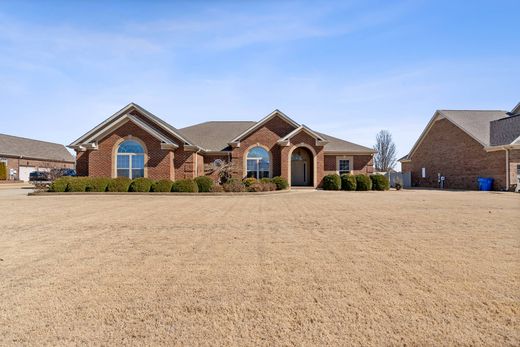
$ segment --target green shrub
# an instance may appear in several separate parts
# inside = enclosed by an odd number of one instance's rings
[[[245,187],[249,187],[254,184],[258,182],[257,181],[256,178],[252,177],[248,177],[248,178],[243,179],[243,181],[242,181],[245,186]]]
[[[66,192],[85,192],[86,190],[87,185],[88,181],[88,178],[84,177],[70,177],[69,181],[66,188]]]
[[[142,177],[133,180],[130,184],[128,192],[150,192],[151,186],[153,185],[154,181],[148,178]]]
[[[172,183],[172,192],[180,192],[197,193],[198,191],[198,186],[196,182],[194,180],[190,179],[185,179],[181,180],[178,180]]]
[[[246,191],[246,187],[245,186],[241,181],[234,179],[229,179],[223,186],[223,188],[225,192],[242,192]]]
[[[341,179],[339,175],[337,174],[328,174],[330,175],[326,175],[323,179],[323,189],[326,190],[340,190],[341,188]]]
[[[372,182],[372,189],[380,191],[389,190],[390,186],[390,184],[388,178],[382,175],[376,174],[374,175],[370,175],[370,178]]]
[[[105,192],[109,183],[111,179],[110,178],[100,177],[92,177],[86,179],[86,190],[84,191],[91,192]]]
[[[124,177],[117,177],[119,178],[114,178],[110,180],[107,186],[107,191],[110,192],[128,192],[130,184],[131,184],[132,180],[128,178]]]
[[[355,176],[356,178],[356,185],[357,183],[356,190],[359,191],[367,191],[372,189],[372,183],[371,179],[367,176],[362,174],[359,174]]]
[[[272,183],[274,183],[276,186],[276,190],[284,190],[289,188],[289,184],[287,180],[284,178],[280,176],[276,176],[271,179]]]
[[[163,179],[158,181],[157,181],[152,185],[151,190],[153,192],[171,192],[173,181],[172,181],[168,179]]]
[[[65,192],[67,188],[68,182],[70,181],[71,177],[67,177],[63,176],[65,177],[61,177],[53,181],[50,186],[49,189],[50,192]]]
[[[7,164],[4,162],[0,162],[0,180],[7,180]]]
[[[342,190],[351,191],[355,191],[356,189],[357,183],[356,178],[354,175],[348,174],[344,174],[342,175],[341,176],[341,188]]]
[[[198,192],[210,192],[211,187],[215,184],[214,183],[212,179],[210,177],[206,176],[200,176],[195,178],[195,181],[198,187]]]

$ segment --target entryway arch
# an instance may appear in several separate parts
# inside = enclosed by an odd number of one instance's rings
[[[315,160],[316,155],[311,146],[301,145],[292,149],[289,155],[290,164],[289,166],[290,170],[289,171],[290,182],[291,186],[315,186],[315,169],[316,165]]]

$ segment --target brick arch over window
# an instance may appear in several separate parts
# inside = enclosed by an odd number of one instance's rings
[[[257,144],[250,145],[244,152],[243,161],[243,170],[242,177],[246,177],[247,175],[247,162],[248,156],[251,150],[257,147],[259,147],[263,149],[268,153],[269,157],[269,177],[273,178],[273,154],[269,147],[266,146],[259,143],[255,143]]]

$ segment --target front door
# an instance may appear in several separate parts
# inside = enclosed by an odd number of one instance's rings
[[[291,171],[291,184],[297,186],[299,186],[308,185],[307,164],[305,161],[299,160],[301,161],[293,161]]]
[[[311,156],[305,148],[296,148],[292,154],[291,159],[291,186],[306,186],[311,185],[312,180],[310,166],[311,160]]]

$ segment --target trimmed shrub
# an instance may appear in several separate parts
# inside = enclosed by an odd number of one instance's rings
[[[52,192],[65,192],[67,188],[68,182],[70,181],[71,177],[60,177],[52,182],[49,188],[49,191]]]
[[[341,188],[341,179],[339,175],[337,174],[328,174],[330,175],[326,175],[323,179],[323,189],[326,190],[340,190]]]
[[[356,190],[359,191],[367,191],[372,189],[372,183],[371,179],[367,176],[362,174],[359,174],[355,176],[356,178]]]
[[[210,192],[216,192],[214,193],[220,192],[224,192],[224,190],[223,186],[219,185],[214,185],[210,188]]]
[[[276,176],[271,179],[272,183],[274,183],[276,186],[276,190],[284,190],[289,188],[289,184],[287,180],[284,178],[280,176]]]
[[[223,186],[223,188],[225,192],[242,192],[246,191],[246,187],[245,186],[241,181],[234,179],[229,179]]]
[[[342,175],[341,176],[341,188],[342,190],[351,191],[355,191],[357,186],[356,176],[349,174],[344,174]]]
[[[195,178],[195,181],[198,187],[198,192],[210,192],[211,187],[215,184],[214,183],[212,179],[210,177],[206,176],[200,176]]]
[[[372,182],[372,189],[375,190],[380,191],[389,190],[390,186],[390,184],[388,178],[382,175],[376,174],[374,175],[370,175],[370,178]]]
[[[194,180],[190,179],[181,179],[183,180],[178,180],[172,183],[172,192],[178,192],[197,193],[198,191],[198,186],[196,182]]]
[[[152,185],[151,190],[153,192],[171,192],[173,181],[172,181],[168,179],[163,179],[158,181],[157,181]]]
[[[264,183],[273,183],[273,180],[271,178],[263,177],[265,178],[261,178],[259,181],[259,182]]]
[[[109,183],[111,179],[110,178],[98,177],[92,177],[86,179],[86,190],[84,191],[91,192],[105,192]]]
[[[85,192],[86,190],[87,185],[88,181],[88,178],[84,177],[70,177],[66,188],[66,192]]]
[[[7,180],[7,164],[4,162],[0,162],[0,180]]]
[[[110,180],[107,186],[107,191],[110,192],[128,192],[130,184],[131,184],[132,180],[128,178],[124,177],[117,177],[119,178],[114,178]]]
[[[245,187],[249,187],[254,184],[258,182],[257,181],[254,177],[249,177],[244,179],[242,180],[244,181],[242,181],[245,186]]]
[[[151,186],[153,185],[154,181],[148,178],[142,177],[132,180],[132,181],[129,187],[129,192],[150,192]]]

